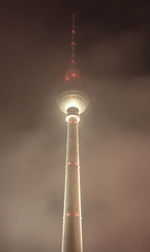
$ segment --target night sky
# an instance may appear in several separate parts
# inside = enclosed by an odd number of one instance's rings
[[[77,41],[77,56],[78,66],[82,74],[83,84],[89,96],[90,102],[88,109],[81,117],[80,128],[80,146],[83,232],[84,252],[150,252],[150,246],[150,120],[150,2],[145,0],[141,1],[129,0],[102,0],[92,1],[86,0],[74,1],[26,0],[6,1],[0,5],[0,139],[0,252],[59,252],[61,245],[65,162],[66,132],[65,116],[59,111],[56,102],[57,97],[65,84],[63,80],[66,71],[69,67],[71,55],[70,43],[71,39],[71,12],[76,11]]]

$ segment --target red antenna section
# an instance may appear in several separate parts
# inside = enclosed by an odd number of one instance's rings
[[[76,57],[75,53],[76,43],[75,37],[76,33],[75,24],[75,13],[72,13],[72,33],[71,31],[72,37],[71,45],[72,53],[71,63],[71,67],[67,72],[65,77],[65,81],[67,82],[71,82],[69,81],[80,79],[80,71],[76,69],[76,59],[75,55]]]
[[[74,64],[72,65],[76,64],[75,57],[75,46],[76,48],[75,36],[76,32],[75,27],[75,13],[72,13],[72,40],[71,44],[72,52],[72,59],[71,64]]]

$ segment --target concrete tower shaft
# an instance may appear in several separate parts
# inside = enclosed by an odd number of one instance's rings
[[[79,114],[83,112],[86,108],[88,104],[88,99],[86,95],[82,92],[78,90],[70,90],[61,94],[58,98],[57,102],[60,110],[66,114],[67,130],[66,158],[65,179],[64,204],[63,226],[62,243],[62,252],[83,252],[82,243],[82,227],[81,206],[81,200],[80,177],[80,172],[79,149],[79,136],[78,131],[79,123],[80,119]]]
[[[62,252],[82,252],[82,233],[81,212],[81,206],[80,183],[80,177],[79,154],[79,146],[78,127],[79,119],[78,121],[77,115],[72,115],[70,114],[68,119],[67,120],[67,138],[66,157],[66,161],[65,182],[64,205],[63,229],[62,242]]]

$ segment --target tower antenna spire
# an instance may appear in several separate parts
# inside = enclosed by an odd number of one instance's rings
[[[72,36],[71,45],[72,53],[71,62],[71,66],[67,71],[65,77],[65,82],[70,83],[74,80],[76,80],[76,81],[80,79],[80,75],[81,75],[79,70],[76,67],[76,58],[75,51],[76,45],[76,41],[75,34],[76,36],[75,23],[75,13],[72,13],[72,33],[71,31]]]
[[[75,13],[72,13],[72,43],[71,41],[72,55],[71,63],[72,65],[76,64],[75,51],[76,44],[75,39],[76,32],[75,27]]]

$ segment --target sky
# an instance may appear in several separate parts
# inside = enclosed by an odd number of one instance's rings
[[[71,12],[76,11],[77,41],[76,55],[83,82],[90,101],[87,111],[82,115],[80,123],[80,152],[83,228],[83,244],[85,252],[146,252],[150,251],[150,199],[149,195],[150,187],[150,156],[149,152],[150,146],[150,57],[150,32],[149,1],[96,0],[90,1],[86,0],[74,1],[25,0],[11,1],[6,0],[1,2],[0,15],[0,66],[1,70],[0,79],[0,195],[1,202],[0,211],[0,252],[37,252],[60,251],[61,243],[64,183],[66,136],[66,128],[65,117],[59,110],[56,103],[57,96],[63,89],[65,72],[69,68],[71,53],[70,47],[71,35]]]

